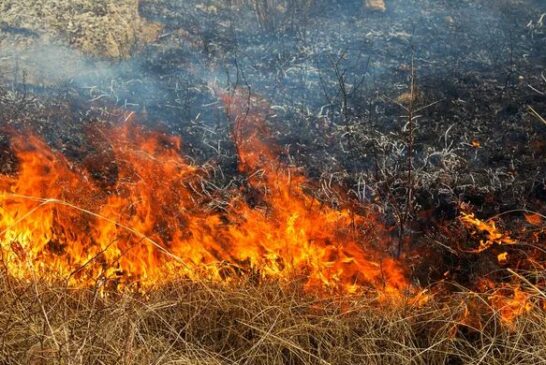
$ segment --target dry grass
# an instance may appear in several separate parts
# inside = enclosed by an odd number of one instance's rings
[[[382,11],[386,11],[386,6],[384,0],[365,0],[365,4],[367,8],[374,10]]]
[[[15,41],[11,38],[5,39],[8,44],[22,42],[21,46],[25,47],[37,40],[67,43],[89,55],[102,56],[113,58],[124,58],[129,56],[143,44],[153,41],[158,35],[161,27],[145,20],[138,14],[138,1],[132,0],[109,1],[105,0],[92,1],[88,0],[42,0],[38,1],[20,0],[5,0],[0,2],[1,23],[8,27],[34,33],[36,37],[20,37]],[[0,33],[0,41],[3,39]]]
[[[111,293],[102,296],[97,289],[81,290],[69,289],[61,284],[23,283],[12,280],[3,275],[0,279],[0,364],[317,364],[537,364],[546,362],[546,318],[543,311],[537,308],[518,320],[512,329],[502,327],[493,313],[480,332],[460,323],[472,294],[466,293],[453,295],[449,305],[433,300],[419,308],[410,305],[386,306],[361,298],[333,298],[320,300],[300,293],[297,289],[284,287],[271,283],[242,283],[236,287],[227,288],[216,285],[183,281],[154,290],[146,295]]]

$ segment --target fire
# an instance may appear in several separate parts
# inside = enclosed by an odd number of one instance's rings
[[[473,252],[479,253],[484,251],[496,244],[501,245],[511,245],[517,243],[509,235],[499,231],[494,221],[490,220],[486,222],[475,217],[473,213],[468,213],[462,212],[461,220],[466,227],[473,229],[484,234],[486,238],[485,240],[480,240],[480,245]]]
[[[509,327],[513,327],[518,317],[531,311],[533,307],[530,300],[530,294],[516,286],[514,287],[510,287],[497,289],[494,293],[490,295],[489,300],[493,307],[497,310],[502,321]]]
[[[508,254],[507,252],[503,252],[499,254],[498,253],[497,258],[499,263],[501,264],[505,264],[507,262],[508,258]]]
[[[259,204],[248,204],[244,191],[233,191],[227,210],[223,212],[210,212],[202,198],[195,194],[193,187],[204,177],[203,169],[191,165],[181,156],[181,138],[147,130],[130,120],[112,128],[95,127],[89,139],[94,144],[93,153],[83,162],[73,162],[59,152],[53,150],[38,136],[11,132],[11,147],[18,160],[18,173],[11,175],[0,175],[0,246],[5,269],[14,277],[24,279],[38,277],[48,280],[66,279],[73,286],[86,286],[104,282],[115,287],[147,288],[181,276],[197,280],[204,278],[228,282],[245,273],[255,272],[264,277],[289,281],[300,277],[308,290],[324,290],[352,293],[371,287],[385,293],[397,293],[409,285],[401,265],[385,253],[389,234],[373,212],[356,214],[349,210],[331,208],[304,192],[305,177],[297,169],[284,166],[277,161],[277,152],[266,143],[269,134],[261,113],[262,104],[243,112],[243,98],[236,94],[231,96],[222,95],[228,115],[234,120],[234,138],[237,146],[240,172],[248,176],[248,187],[259,195]],[[97,168],[102,172],[99,180],[96,173]]]
[[[524,228],[515,232],[517,240],[511,237],[513,233],[500,230],[492,219],[484,221],[475,217],[473,213],[467,213],[463,211],[460,219],[466,228],[470,229],[474,235],[486,238],[480,240],[479,247],[469,252],[474,253],[481,253],[496,245],[506,249],[508,245],[514,245],[519,242],[527,242],[526,245],[531,246],[533,250],[528,250],[524,257],[517,250],[513,250],[513,255],[506,251],[498,252],[496,257],[499,267],[504,267],[511,277],[502,279],[498,283],[488,278],[479,278],[477,288],[480,292],[487,293],[487,301],[491,307],[508,328],[514,328],[517,319],[537,307],[532,303],[538,292],[542,296],[545,281],[541,275],[530,275],[530,280],[512,269],[511,266],[518,267],[523,270],[527,269],[529,273],[541,273],[544,269],[543,265],[542,248],[544,242],[539,236],[537,231],[529,231]],[[523,216],[528,223],[534,226],[541,226],[542,216],[537,213],[525,213]],[[468,206],[462,206],[462,210],[467,210]],[[528,287],[521,286],[524,282]]]

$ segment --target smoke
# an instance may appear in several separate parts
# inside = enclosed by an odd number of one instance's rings
[[[244,86],[266,97],[274,104],[288,111],[304,111],[310,115],[336,119],[348,108],[361,115],[363,102],[379,94],[401,93],[407,84],[408,66],[413,61],[422,79],[439,80],[451,78],[467,70],[497,70],[509,67],[527,51],[527,21],[525,12],[509,1],[463,1],[459,2],[418,0],[408,1],[397,0],[387,1],[387,12],[374,12],[365,8],[361,0],[327,1],[303,2],[305,6],[297,7],[298,2],[280,2],[268,12],[254,6],[215,4],[204,6],[202,1],[163,2],[141,1],[140,16],[162,24],[163,29],[156,42],[127,59],[114,61],[87,56],[76,49],[39,39],[29,43],[28,47],[2,47],[0,54],[1,81],[4,87],[25,87],[35,92],[61,86],[72,88],[91,101],[108,101],[117,105],[157,113],[157,118],[180,121],[181,118],[192,119],[207,112],[202,106],[214,102],[208,85],[213,84],[225,87]]]
[[[10,81],[15,81],[26,82],[38,86],[45,87],[55,85],[61,83],[67,83],[72,84],[76,87],[88,87],[95,80],[110,78],[114,78],[117,72],[112,66],[105,62],[91,60],[86,58],[83,54],[76,50],[58,45],[44,44],[33,45],[27,48],[21,49],[4,49],[2,56],[4,63],[4,69],[11,67],[12,77]]]

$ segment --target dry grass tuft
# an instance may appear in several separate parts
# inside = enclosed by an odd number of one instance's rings
[[[385,306],[364,298],[342,298],[319,299],[273,283],[252,284],[247,282],[230,288],[210,284],[181,281],[152,291],[147,294],[102,293],[98,289],[76,290],[61,285],[16,282],[2,274],[0,278],[0,350],[0,363],[7,364],[329,364],[536,364],[546,361],[546,318],[543,311],[537,308],[518,320],[512,329],[502,327],[493,313],[480,331],[462,323],[471,294],[463,293],[455,296],[449,304],[434,300],[422,307],[407,305]]]

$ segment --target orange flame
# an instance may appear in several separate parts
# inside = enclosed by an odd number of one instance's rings
[[[510,283],[497,283],[490,279],[486,278],[480,278],[477,286],[480,291],[488,293],[487,299],[492,309],[497,313],[503,324],[510,328],[515,328],[516,320],[521,316],[531,311],[534,307],[531,301],[532,296],[530,291],[522,289],[518,279],[527,280],[515,273],[518,278],[513,278],[514,281]],[[479,233],[486,237],[480,241],[480,246],[470,252],[480,253],[488,249],[494,245],[513,245],[518,242],[511,238],[509,233],[500,231],[496,226],[495,222],[491,220],[483,221],[470,214],[463,212],[460,219],[466,227],[473,230],[473,233]],[[497,254],[496,258],[499,265],[508,266],[510,257],[508,252],[504,251]],[[522,265],[527,261],[528,263],[535,262],[531,255],[524,260],[517,260],[518,265]],[[534,222],[536,218],[531,219],[526,215],[526,220]],[[510,273],[514,274],[514,270],[508,269]],[[540,267],[540,263],[535,263]],[[537,291],[541,289],[535,287]],[[520,234],[525,232],[523,229]]]
[[[509,235],[499,231],[494,221],[483,221],[475,217],[473,213],[467,213],[463,212],[460,219],[467,228],[471,228],[484,234],[485,234],[486,238],[485,240],[480,240],[480,244],[478,248],[472,251],[478,253],[485,251],[496,244],[501,245],[511,245],[517,243]]]
[[[227,212],[209,213],[191,188],[202,176],[201,170],[187,163],[180,153],[180,138],[146,130],[129,122],[108,130],[99,128],[102,138],[96,138],[97,150],[108,151],[101,158],[92,155],[90,163],[73,163],[60,153],[52,150],[39,137],[14,134],[11,139],[12,148],[17,157],[19,168],[17,175],[0,175],[0,243],[4,264],[10,274],[18,278],[67,279],[71,285],[84,286],[103,281],[119,287],[131,286],[148,287],[182,276],[197,280],[203,277],[227,282],[241,273],[255,271],[262,276],[286,280],[302,276],[306,288],[312,290],[330,290],[352,293],[371,286],[385,292],[398,292],[409,285],[399,264],[384,253],[388,233],[375,214],[355,215],[345,209],[333,209],[304,193],[302,188],[305,178],[294,169],[283,167],[276,161],[276,155],[266,142],[268,132],[259,110],[252,110],[243,117],[241,112],[242,98],[223,96],[228,114],[235,119],[240,171],[249,175],[249,186],[262,192],[264,209],[253,208],[245,201],[243,193],[234,191]],[[106,187],[94,178],[88,165],[114,165],[109,171],[113,182]],[[264,174],[253,173],[260,168]]]
[[[510,328],[515,326],[515,321],[522,315],[531,311],[533,307],[530,300],[530,294],[516,286],[514,287],[507,287],[496,290],[489,298],[489,300],[492,305],[498,312],[500,317],[504,324]]]

